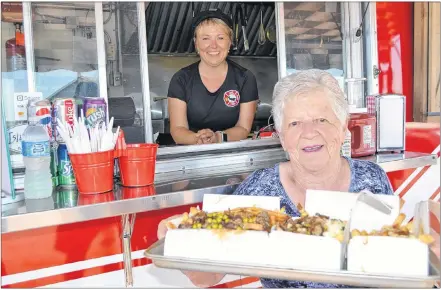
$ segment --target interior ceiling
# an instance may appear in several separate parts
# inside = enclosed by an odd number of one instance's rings
[[[191,27],[192,17],[192,7],[191,2],[150,2],[146,10],[147,36],[148,52],[153,54],[158,53],[194,53],[194,45],[192,39]],[[229,55],[246,56],[276,56],[276,45],[268,41],[262,45],[258,45],[258,31],[260,24],[260,2],[243,2],[247,6],[248,24],[246,27],[250,50],[246,52],[244,49],[244,42],[242,34],[242,30],[239,25],[239,38],[238,50],[231,50]],[[230,16],[238,4],[234,2],[193,2],[193,5],[195,14],[201,11],[218,8]],[[274,3],[268,2],[263,2],[263,23],[265,29],[275,25],[275,20]]]
[[[340,3],[324,2],[303,3],[295,2],[284,2],[285,20],[285,30],[286,34],[291,36],[291,40],[300,40],[321,41],[324,37],[327,42],[342,42],[340,30],[341,20]]]

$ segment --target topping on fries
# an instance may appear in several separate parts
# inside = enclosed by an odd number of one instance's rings
[[[421,229],[416,233],[413,232],[413,220],[403,226],[402,224],[406,216],[404,213],[400,213],[395,220],[392,225],[387,225],[383,226],[381,230],[377,231],[374,230],[368,233],[364,230],[360,232],[359,230],[355,229],[351,231],[351,237],[358,236],[388,236],[392,237],[413,238],[417,238],[424,243],[429,244],[434,242],[433,236],[423,233]]]
[[[231,209],[226,211],[209,213],[202,211],[197,208],[192,208],[190,211],[190,215],[184,216],[181,223],[177,228],[184,229],[213,229],[246,230],[265,231],[270,232],[272,227],[284,222],[291,217],[284,213],[277,211],[272,211],[254,207],[246,207],[242,208]]]
[[[311,216],[299,205],[297,205],[301,214],[301,218],[292,218],[286,214],[284,207],[279,211],[273,211],[255,207],[246,207],[231,209],[226,211],[209,213],[202,211],[198,208],[191,208],[190,214],[184,214],[183,219],[177,228],[175,225],[167,225],[172,229],[208,229],[217,230],[222,229],[239,231],[248,230],[269,232],[274,228],[278,230],[311,235],[333,237],[343,242],[343,233],[346,222],[334,219],[321,215]]]

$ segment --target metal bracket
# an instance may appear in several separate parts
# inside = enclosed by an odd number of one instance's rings
[[[375,80],[379,75],[381,71],[378,69],[377,65],[374,65],[373,68],[373,76]]]
[[[131,238],[133,231],[136,215],[137,214],[125,214],[121,216],[122,230],[122,234],[123,256],[124,270],[125,282],[126,288],[133,287],[132,261],[131,254]]]

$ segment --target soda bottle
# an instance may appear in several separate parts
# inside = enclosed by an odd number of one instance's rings
[[[28,106],[28,120],[29,124],[23,133],[22,142],[22,152],[25,168],[24,193],[26,199],[39,199],[51,197],[53,188],[50,167],[51,158],[50,153],[50,138],[48,133],[39,121],[39,117],[35,113],[35,107],[41,105],[38,101],[31,101]]]

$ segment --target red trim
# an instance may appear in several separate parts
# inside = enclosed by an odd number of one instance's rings
[[[1,275],[3,276],[72,263],[122,253],[120,217],[109,218],[85,222],[12,233],[2,234],[2,247],[1,251],[2,271]],[[161,220],[170,216],[188,211],[191,206],[182,206],[173,208],[137,214],[132,241],[132,251],[144,250],[157,240],[157,226]]]
[[[440,192],[440,187],[438,187],[436,191],[435,189],[435,192],[431,195],[430,200],[433,200]]]
[[[12,284],[1,287],[5,288],[31,288],[40,287],[57,283],[88,277],[106,273],[123,269],[123,262],[109,264],[108,265],[95,267],[62,274],[52,276],[48,277],[31,280]],[[133,267],[143,266],[152,263],[145,258],[141,258],[133,260]]]
[[[440,232],[440,230],[441,224],[440,226],[440,221],[437,217],[433,212],[430,212],[429,216],[430,220],[431,229],[433,229],[439,236]]]
[[[13,284],[2,286],[4,288],[35,288],[57,283],[64,282],[81,278],[92,276],[114,271],[121,270],[123,267],[122,262],[117,263],[86,269],[72,272],[68,273],[51,276],[43,278],[36,279]]]
[[[399,195],[400,198],[404,198],[402,197],[408,192],[410,188],[414,186],[414,185],[421,177],[431,166],[427,166],[423,168],[412,180],[401,192]]]

